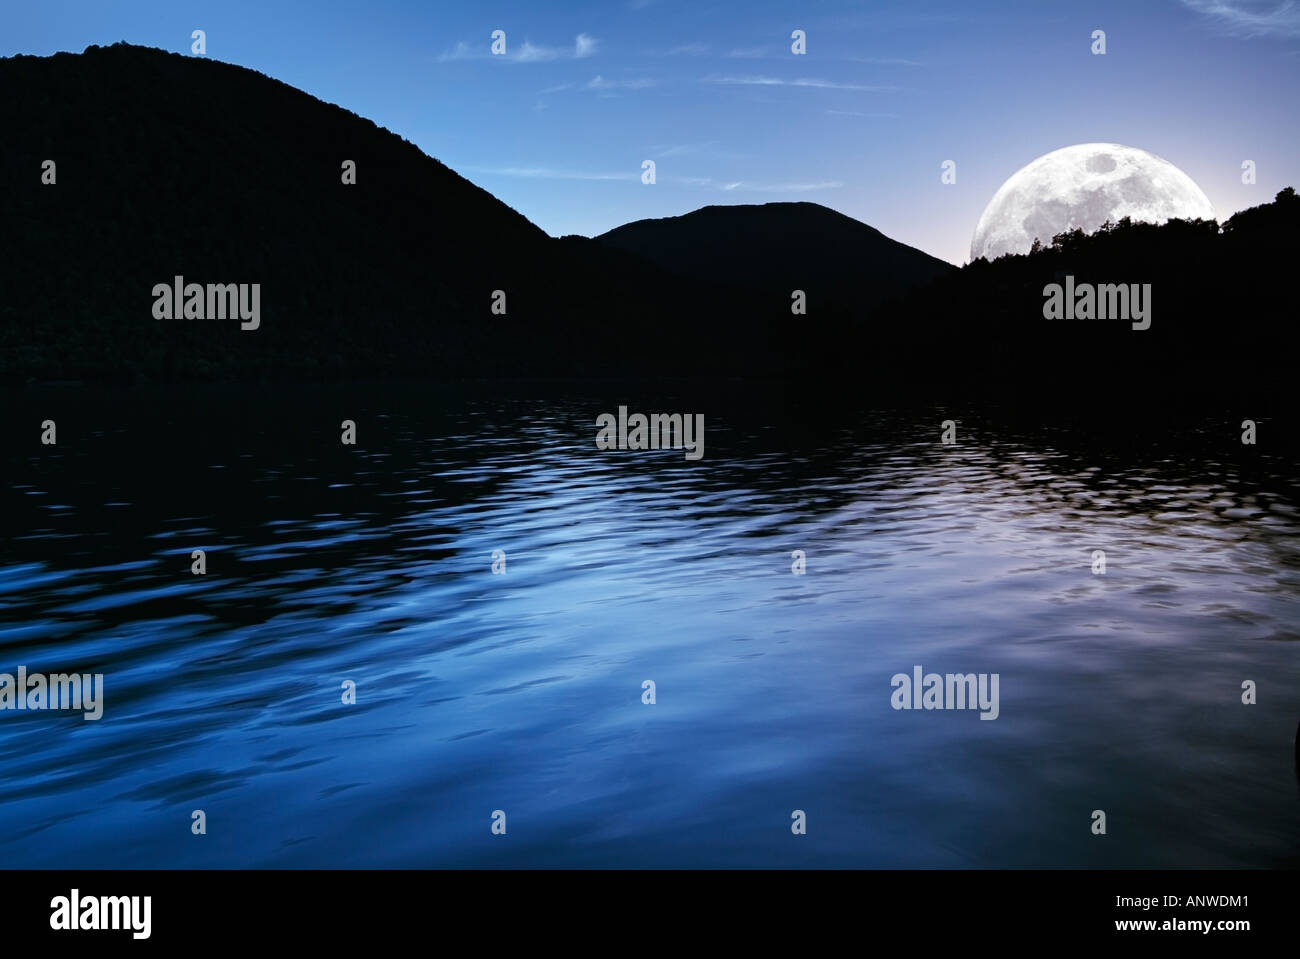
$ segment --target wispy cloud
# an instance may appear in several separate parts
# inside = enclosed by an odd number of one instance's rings
[[[926,65],[923,62],[905,58],[875,57],[847,57],[842,59],[852,62],[864,63],[880,65],[898,65],[916,67],[922,67]]]
[[[537,92],[540,96],[573,90],[594,91],[613,96],[613,91],[645,89],[655,86],[657,82],[650,78],[640,78],[621,80],[614,80],[606,79],[601,75],[597,75],[585,84],[567,82],[547,87]]]
[[[701,143],[693,143],[670,145],[657,145],[649,147],[649,152],[658,159],[690,155],[703,156],[722,159],[752,159],[752,155],[732,152],[720,149],[719,141],[708,141]]]
[[[636,180],[640,178],[640,174],[636,172],[620,173],[610,173],[571,171],[536,167],[515,167],[493,168],[467,167],[467,172],[485,175],[527,178],[559,179],[593,181],[605,181]]]
[[[463,41],[459,41],[452,50],[442,54],[437,58],[441,62],[446,62],[460,60],[472,59],[479,56],[485,56],[489,54],[486,49],[479,51],[474,50],[469,44]]]
[[[766,52],[765,48],[759,47],[752,47],[750,48],[735,48],[728,52],[727,56],[731,58],[752,59],[761,58],[765,56]]]
[[[823,181],[808,183],[789,183],[773,185],[761,185],[753,188],[759,191],[764,192],[806,192],[838,189],[843,187],[843,183],[839,181]]]
[[[573,47],[552,47],[536,45],[527,40],[518,48],[518,52],[512,58],[523,63],[552,61],[562,59],[581,59],[591,56],[595,53],[599,41],[583,32],[576,36]]]
[[[789,85],[799,87],[810,87],[826,89],[868,91],[874,92],[893,91],[898,88],[891,85],[865,85],[849,84],[817,79],[804,78],[792,80]]]
[[[1265,36],[1300,37],[1300,5],[1293,0],[1262,2],[1258,0],[1182,0],[1183,4],[1192,10],[1216,21],[1230,34],[1247,38]]]
[[[525,40],[515,53],[506,55],[511,59],[523,63],[530,63],[551,61],[559,59],[569,51],[565,48],[540,46]]]
[[[507,40],[507,53],[493,56],[490,51],[490,40],[474,45],[459,40],[452,50],[437,57],[440,62],[479,59],[496,59],[519,63],[534,63],[573,59],[584,59],[595,54],[599,44],[597,39],[585,33],[579,33],[571,46],[547,46],[535,44],[526,39],[521,44],[515,45]]]
[[[655,86],[655,80],[648,78],[643,78],[624,80],[607,80],[602,75],[597,75],[585,85],[584,89],[591,90],[638,89],[648,88]]]
[[[674,47],[666,51],[666,56],[700,56],[708,54],[710,49],[709,45],[701,42],[691,42]]]
[[[894,91],[897,87],[885,85],[866,85],[845,83],[815,78],[786,79],[767,76],[724,76],[715,74],[703,78],[702,82],[735,85],[783,86],[875,92]]]
[[[693,177],[665,175],[661,173],[658,178],[662,182],[674,183],[711,188],[725,192],[792,193],[810,192],[843,188],[843,183],[839,181],[797,182],[755,182],[739,180],[735,181],[718,181],[711,177]]]
[[[837,181],[802,182],[768,184],[751,183],[744,181],[735,181],[722,185],[721,189],[725,191],[746,191],[770,193],[782,193],[791,192],[795,193],[837,189],[843,187],[843,182]]]
[[[797,193],[839,189],[844,184],[839,181],[795,182],[763,182],[735,181],[719,182],[712,177],[667,174],[660,172],[657,178],[660,183],[709,188],[728,192]],[[540,167],[466,167],[465,172],[470,174],[507,177],[589,181],[640,181],[640,171],[613,173],[577,171]]]
[[[850,11],[822,18],[819,27],[839,32],[849,30],[882,31],[902,28],[944,26],[985,17],[988,13],[974,9],[960,12],[946,11],[940,12],[934,11],[930,12],[905,9],[906,5],[902,5],[904,9],[891,11],[880,10],[864,11]]]

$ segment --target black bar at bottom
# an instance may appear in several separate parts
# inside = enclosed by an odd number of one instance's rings
[[[927,948],[949,942],[966,946],[1075,941],[1181,945],[1197,941],[1223,946],[1288,940],[1297,928],[1294,871],[796,871],[792,872],[726,871],[0,871],[0,923],[7,945],[38,941],[88,944],[118,940],[122,946],[249,944],[267,941],[339,946],[407,941],[423,932],[446,946],[465,939],[495,945],[515,938],[540,946],[549,941],[644,944],[675,948],[702,937],[785,939],[830,947],[831,934],[864,943],[888,932]]]

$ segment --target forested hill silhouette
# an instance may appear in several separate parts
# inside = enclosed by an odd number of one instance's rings
[[[856,307],[871,306],[889,296],[955,271],[954,266],[892,239],[860,221],[811,202],[784,202],[759,205],[708,206],[682,216],[634,221],[595,237],[602,243],[641,255],[679,273],[712,282],[725,282],[789,296],[793,290],[804,289],[814,310],[822,299]]]
[[[670,272],[639,256],[581,237],[552,238],[515,211],[393,133],[250,69],[126,44],[43,58],[22,56],[0,60],[0,125],[6,225],[0,280],[7,294],[0,304],[0,378],[8,382],[53,379],[168,380],[459,376],[684,375],[780,371],[793,354],[788,291],[776,297]],[[187,284],[260,284],[260,326],[242,331],[238,320],[155,318],[153,289],[178,276]],[[344,161],[355,162],[355,185],[343,183]],[[505,292],[504,315],[492,312],[496,290]]]
[[[1300,197],[1288,186],[1269,203],[1239,212],[1223,222],[1175,220],[1159,225],[1122,221],[1085,236],[1080,230],[1056,236],[1049,245],[1025,255],[1008,255],[991,262],[982,259],[884,306],[870,333],[845,347],[895,357],[909,383],[937,385],[949,395],[996,395],[1033,405],[1062,400],[1085,407],[1120,407],[1138,416],[1191,403],[1225,405],[1238,409],[1255,400],[1273,409],[1294,408],[1296,305],[1291,279],[1300,227]],[[1073,286],[1115,284],[1146,286],[1150,328],[1139,330],[1123,319],[1045,319],[1049,288]]]

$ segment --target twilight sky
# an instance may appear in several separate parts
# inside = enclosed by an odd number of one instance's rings
[[[1284,185],[1300,186],[1300,0],[1011,0],[978,4],[972,0],[803,0],[610,0],[583,2],[256,0],[106,2],[102,0],[44,0],[0,9],[0,55],[73,52],[122,40],[189,54],[192,29],[206,30],[208,57],[250,67],[360,114],[401,135],[518,210],[549,233],[594,235],[633,219],[677,215],[707,205],[808,199],[853,216],[908,244],[955,263],[965,262],[976,221],[992,194],[1015,170],[1048,151],[1077,142],[1112,141],[1142,148],[1175,163],[1205,190],[1220,217],[1270,199]],[[506,31],[507,56],[489,54],[492,30]],[[790,52],[794,29],[807,33],[807,54]],[[1106,31],[1106,55],[1090,53],[1095,29]],[[958,165],[955,185],[940,183],[945,159]],[[1242,161],[1256,163],[1257,184],[1241,183]],[[641,164],[656,161],[657,183],[641,183]]]

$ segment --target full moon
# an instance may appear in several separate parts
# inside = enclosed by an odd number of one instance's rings
[[[1215,212],[1208,198],[1192,179],[1168,161],[1137,148],[1112,143],[1091,143],[1064,147],[1040,157],[1015,173],[999,188],[981,215],[971,245],[971,261],[981,256],[991,260],[1008,253],[1028,253],[1035,239],[1048,246],[1055,235],[1079,228],[1089,234],[1105,223],[1128,217],[1137,222],[1162,223],[1170,219],[1215,219]]]

